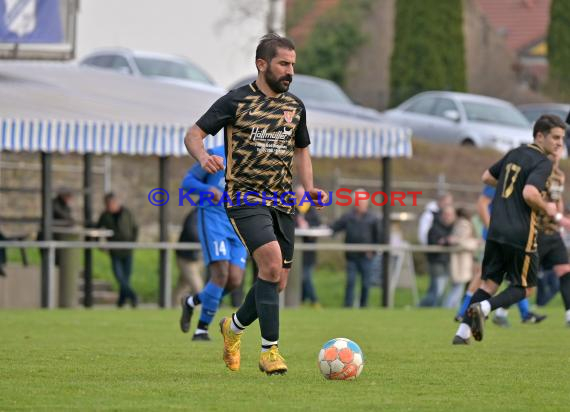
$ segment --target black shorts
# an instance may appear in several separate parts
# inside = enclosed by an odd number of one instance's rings
[[[234,229],[252,256],[254,251],[261,246],[273,241],[278,241],[281,251],[283,262],[283,268],[290,268],[293,260],[295,223],[293,215],[288,214],[272,207],[259,205],[259,206],[236,206],[225,209]]]
[[[548,234],[540,233],[537,240],[538,244],[538,251],[540,266],[545,270],[549,270],[558,265],[567,264],[568,262],[568,255],[566,247],[559,233],[556,232],[552,234]]]
[[[538,268],[539,260],[537,252],[526,252],[525,250],[491,240],[487,240],[485,246],[482,268],[482,279],[487,280],[491,280],[500,285],[505,278],[513,285],[525,287],[532,287],[536,286]]]

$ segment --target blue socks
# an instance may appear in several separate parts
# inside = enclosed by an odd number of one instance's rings
[[[458,317],[464,318],[467,310],[469,306],[471,299],[473,295],[472,293],[468,291],[465,295],[459,310],[457,314]]]
[[[520,314],[522,320],[528,318],[530,311],[530,307],[529,302],[527,298],[524,298],[517,303]]]
[[[202,308],[200,318],[200,323],[202,324],[209,325],[212,321],[214,317],[219,306],[220,300],[222,296],[224,289],[210,282],[208,282],[203,290],[199,293],[199,297],[202,304]]]
[[[525,319],[529,316],[530,310],[530,305],[528,300],[529,299],[525,298],[517,303],[521,318],[521,319]],[[472,295],[470,292],[466,292],[460,308],[456,316],[465,317],[465,313],[469,306],[471,299]]]

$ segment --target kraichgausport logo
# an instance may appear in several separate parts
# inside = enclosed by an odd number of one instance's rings
[[[327,192],[328,198],[325,203],[321,197],[317,199],[312,199],[307,191],[300,199],[295,196],[295,192],[289,191],[281,193],[273,192],[264,192],[260,193],[252,191],[244,192],[236,192],[232,200],[226,191],[215,193],[211,191],[199,191],[194,189],[187,191],[179,187],[178,192],[178,206],[188,205],[193,206],[254,206],[258,205],[269,206],[278,206],[279,204],[289,206],[302,206],[308,204],[314,206],[328,206],[334,203],[339,206],[359,205],[361,201],[369,201],[376,206],[383,206],[389,202],[391,206],[396,206],[396,202],[401,206],[417,206],[417,197],[422,195],[422,191],[393,191],[388,193],[381,191],[371,193],[359,190],[355,191],[345,188]],[[168,204],[170,197],[167,191],[161,188],[155,188],[149,192],[148,200],[152,205],[161,206]]]

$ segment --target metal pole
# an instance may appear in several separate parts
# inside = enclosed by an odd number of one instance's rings
[[[276,33],[278,30],[277,21],[276,23],[277,13],[277,1],[279,0],[269,0],[269,4],[268,11],[266,17],[266,29],[268,33]]]
[[[84,223],[85,227],[92,227],[93,223],[92,212],[92,174],[93,154],[84,154],[84,171],[83,175],[84,197]],[[84,249],[84,306],[89,309],[93,304],[92,269],[93,264],[92,257],[92,249]],[[90,240],[88,237],[86,240]]]
[[[165,307],[171,308],[172,306],[172,271],[171,260],[172,254],[170,249],[165,249],[166,258],[165,279],[164,296],[164,300],[166,303]]]
[[[72,49],[70,58],[76,57],[77,29],[77,15],[79,11],[80,6],[79,5],[79,0],[71,0],[69,5],[72,6],[68,8],[68,36],[70,37],[72,45]]]
[[[41,231],[43,236],[43,240],[52,240],[52,224],[53,216],[51,196],[52,190],[51,178],[52,162],[52,157],[50,153],[41,152],[42,172],[41,180],[42,184],[42,193],[41,197],[42,209],[42,216]],[[51,270],[50,265],[50,249],[42,249],[41,274],[41,304],[42,308],[48,308],[50,304],[50,281],[51,283],[50,274]]]
[[[333,179],[334,183],[333,184],[333,189],[335,194],[340,187],[341,173],[341,172],[340,168],[335,168],[334,170]],[[341,215],[341,213],[340,206],[335,203],[334,201],[333,206],[333,215],[335,220],[337,220]]]
[[[390,235],[391,195],[390,197],[391,189],[391,159],[388,157],[382,157],[382,173],[383,191],[388,198],[383,207],[382,232],[382,244],[390,244]],[[389,301],[390,295],[390,253],[387,251],[383,253],[382,266],[382,271],[383,275],[382,280],[382,287],[383,291],[382,296],[382,307],[388,307],[390,303]]]
[[[47,255],[48,264],[47,271],[46,289],[47,289],[46,295],[47,295],[46,307],[51,309],[56,307],[55,291],[56,287],[55,282],[55,262],[56,250],[54,247],[50,246],[45,252],[44,254]]]
[[[111,156],[109,155],[105,155],[103,159],[104,163],[103,169],[104,177],[104,193],[108,193],[112,191],[112,163]]]
[[[168,272],[167,263],[168,255],[166,250],[162,249],[160,250],[159,287],[159,307],[164,308],[170,306],[170,302],[167,302],[167,270]],[[168,222],[169,220],[167,204],[159,208],[160,241],[161,242],[167,242],[169,237],[168,234]],[[159,158],[159,186],[167,191],[168,191],[169,170],[169,157],[163,157],[165,156]]]
[[[299,307],[301,303],[302,283],[303,251],[295,251],[292,266],[289,275],[287,286],[283,293],[284,297],[284,306],[289,307]]]

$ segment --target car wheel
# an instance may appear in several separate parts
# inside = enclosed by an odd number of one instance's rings
[[[474,141],[470,138],[466,138],[461,141],[461,146],[470,147],[475,147],[476,145]]]

